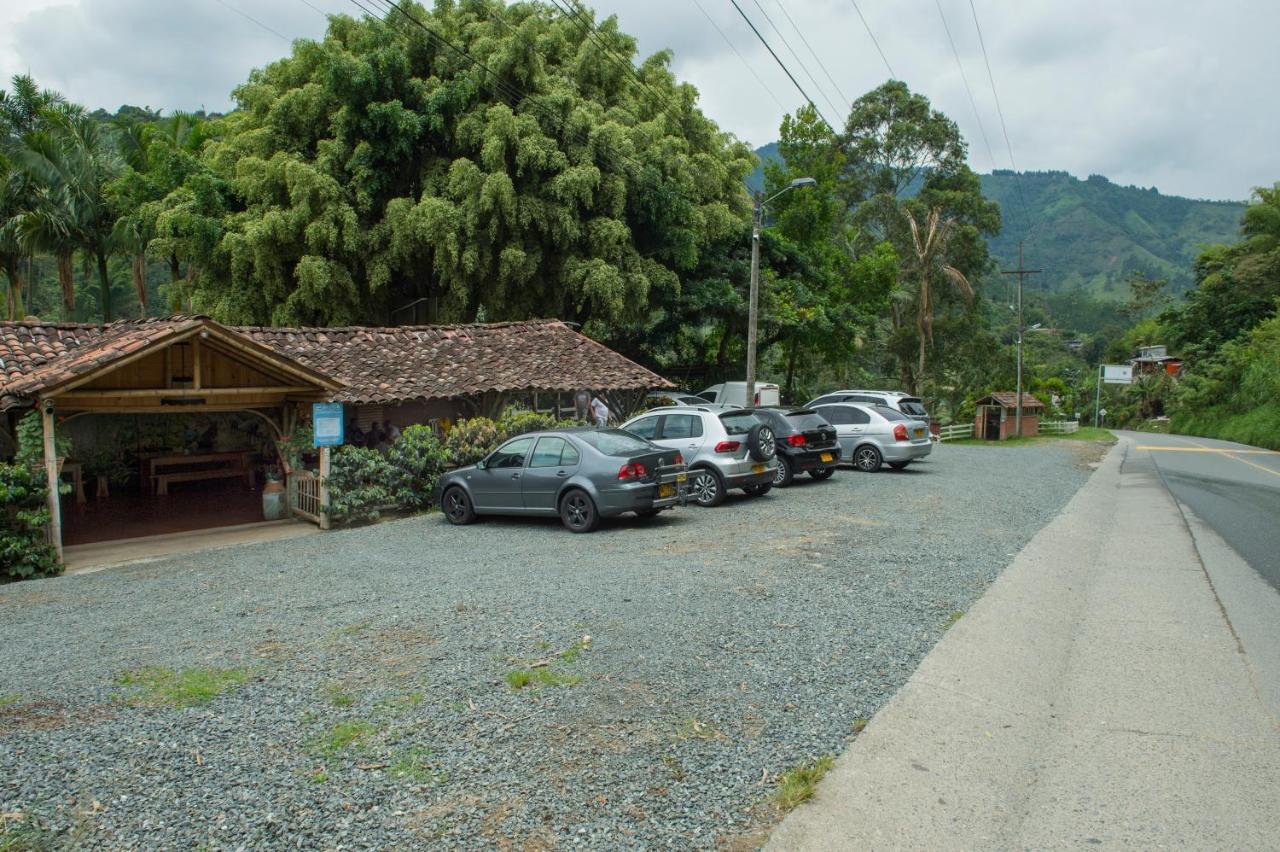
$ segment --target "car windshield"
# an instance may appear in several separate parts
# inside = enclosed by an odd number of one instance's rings
[[[809,431],[828,427],[830,424],[819,414],[815,412],[807,410],[800,410],[789,413],[787,416],[789,423],[796,429],[800,431]]]
[[[746,434],[752,427],[761,422],[751,411],[734,411],[722,414],[720,418],[728,434],[733,435]]]
[[[578,433],[576,437],[605,454],[613,456],[625,456],[640,452],[650,451],[652,448],[649,442],[626,431],[615,429],[589,431]]]
[[[876,405],[873,410],[885,419],[891,421],[906,421],[912,419],[899,411],[885,406]]]
[[[904,398],[899,400],[898,405],[899,410],[908,415],[915,417],[926,417],[927,413],[923,405],[921,400],[913,398]]]

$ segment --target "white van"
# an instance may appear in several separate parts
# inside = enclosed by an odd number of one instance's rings
[[[755,400],[749,403],[746,398],[746,382],[728,382],[710,386],[697,395],[701,398],[712,403],[745,407],[764,406],[776,406],[780,404],[780,386],[773,383],[755,382]]]

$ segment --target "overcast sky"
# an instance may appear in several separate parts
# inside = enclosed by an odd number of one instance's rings
[[[1187,0],[974,0],[1018,168],[1104,174],[1117,183],[1156,187],[1163,193],[1206,198],[1246,199],[1252,187],[1280,181],[1280,149],[1273,90],[1280,79],[1280,52],[1273,43],[1280,26],[1280,4],[1270,0],[1206,2]],[[230,92],[250,71],[286,53],[289,39],[322,36],[326,12],[359,13],[348,0],[5,0],[0,6],[0,75],[29,71],[41,82],[88,106],[115,110],[122,102],[164,109],[230,109]],[[970,162],[978,172],[1010,166],[969,0],[859,0],[791,0],[754,0],[737,0],[832,123],[841,126],[851,100],[882,83],[892,71],[958,122],[970,145]],[[775,140],[781,116],[801,103],[800,96],[727,0],[596,0],[595,9],[618,15],[623,29],[636,35],[645,53],[671,47],[676,74],[700,89],[703,109],[722,126],[756,146]],[[762,6],[800,57],[794,58],[761,11]],[[881,59],[856,11],[860,9],[886,57]],[[959,67],[949,45],[943,15],[959,51]],[[976,113],[963,85],[961,67],[972,89]],[[746,63],[708,21],[710,15]]]

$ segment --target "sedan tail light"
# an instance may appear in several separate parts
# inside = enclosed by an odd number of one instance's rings
[[[908,441],[908,433],[904,424],[899,423],[894,427],[893,434],[895,441]]]
[[[647,475],[647,470],[643,464],[634,462],[625,464],[620,468],[617,479],[623,480],[641,479]]]
[[[714,451],[717,453],[731,453],[735,452],[740,448],[741,444],[739,441],[721,441],[715,446]]]
[[[806,442],[805,436],[797,434],[786,437],[786,441],[790,446],[797,447],[803,446]]]

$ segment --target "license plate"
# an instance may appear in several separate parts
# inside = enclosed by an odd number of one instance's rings
[[[754,474],[760,474],[766,472],[766,466],[763,464],[753,464],[752,470]]]
[[[682,472],[683,473],[677,473],[676,478],[676,483],[685,483],[687,480],[687,474]]]
[[[830,463],[833,459],[832,454],[828,453],[822,453],[820,456],[820,460],[825,463]]]
[[[924,437],[925,432],[921,429],[915,429],[914,432],[916,438],[920,438]]]
[[[658,494],[659,498],[665,498],[673,496],[675,492],[675,487],[669,484],[659,485]]]

